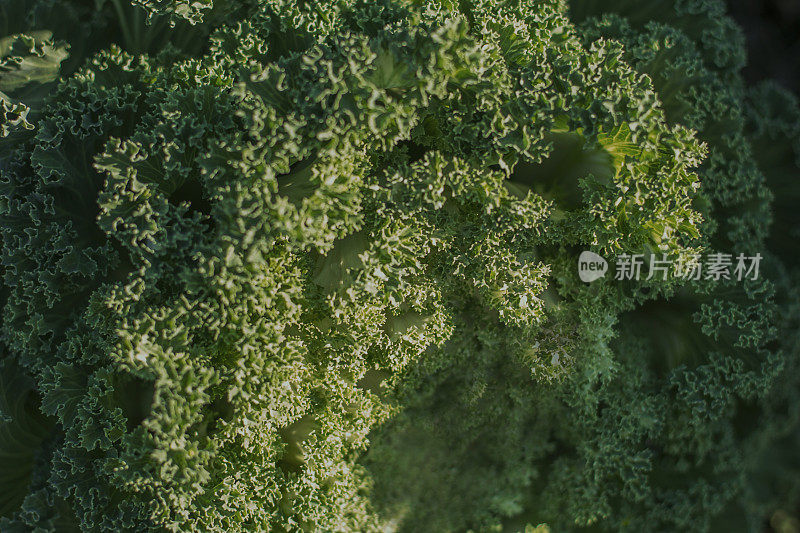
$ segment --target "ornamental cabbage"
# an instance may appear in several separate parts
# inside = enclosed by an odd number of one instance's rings
[[[0,528],[4,531],[570,531],[757,531],[772,514],[792,507],[800,496],[800,368],[797,179],[800,174],[800,110],[794,96],[770,82],[751,88],[743,84],[744,40],[718,0],[570,0],[335,0],[328,2],[203,0],[0,0],[0,341]],[[581,282],[576,265],[582,250],[608,258],[637,254],[681,262],[714,252],[761,257],[761,275],[746,279],[616,279],[612,272],[592,283]]]

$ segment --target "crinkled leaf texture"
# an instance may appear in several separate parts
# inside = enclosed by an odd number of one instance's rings
[[[360,0],[232,2],[136,1],[144,10],[112,2],[62,2],[85,23],[85,36],[52,29],[45,3],[36,1],[23,27],[1,28],[4,154],[0,155],[0,262],[3,274],[0,459],[9,458],[0,527],[13,531],[531,531],[579,529],[704,530],[755,520],[774,509],[780,496],[757,492],[753,478],[777,485],[768,456],[777,445],[790,450],[797,437],[797,300],[791,291],[790,246],[771,233],[772,192],[785,192],[775,218],[794,221],[784,171],[797,173],[797,146],[779,145],[773,127],[795,131],[765,103],[777,90],[768,86],[748,93],[739,81],[741,38],[713,1],[616,2],[612,12],[601,2]],[[677,260],[712,251],[768,254],[763,280],[740,283],[579,281],[574,264],[580,252],[663,254]],[[0,0],[9,14],[27,2]],[[781,478],[785,494],[797,487]]]

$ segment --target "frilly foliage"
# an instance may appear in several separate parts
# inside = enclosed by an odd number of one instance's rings
[[[614,2],[548,0],[251,2],[0,0],[0,88],[3,105],[0,165],[0,263],[3,269],[2,352],[0,359],[0,529],[11,531],[540,531],[592,527],[601,530],[726,530],[757,522],[797,495],[791,456],[798,437],[798,318],[792,236],[798,230],[792,179],[798,175],[800,113],[792,96],[771,85],[746,89],[737,75],[744,58],[741,36],[715,1]],[[762,280],[741,283],[578,281],[574,260],[584,249],[611,256],[621,253],[665,254],[676,259],[711,251],[765,254]]]

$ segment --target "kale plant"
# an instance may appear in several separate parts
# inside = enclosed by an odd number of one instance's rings
[[[295,0],[0,0],[0,318],[0,530],[5,531],[571,531],[760,531],[765,521],[800,501],[800,300],[797,265],[800,110],[794,96],[772,83],[747,88],[740,77],[745,55],[742,36],[717,0],[333,0],[326,2]],[[582,250],[608,257],[668,258],[679,265],[711,253],[762,257],[760,274],[744,279],[675,276],[581,281],[576,266]]]

